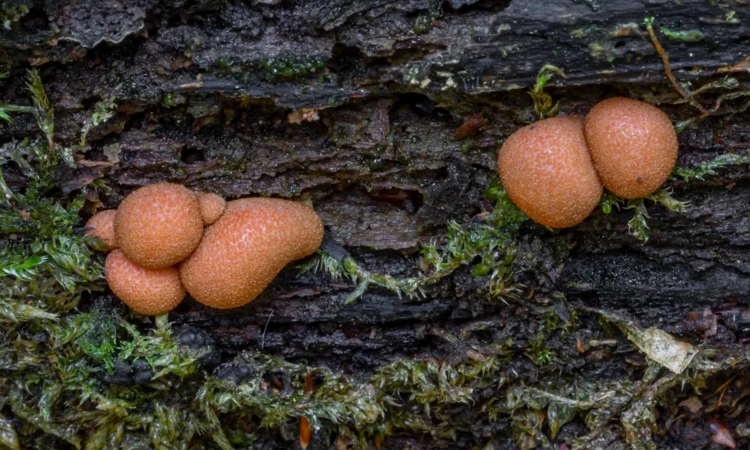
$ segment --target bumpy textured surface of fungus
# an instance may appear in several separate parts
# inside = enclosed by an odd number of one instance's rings
[[[198,196],[203,221],[206,226],[213,224],[222,216],[226,208],[226,201],[221,197],[215,194],[199,192],[195,194]]]
[[[207,228],[204,237],[196,251],[180,265],[180,271],[183,283],[190,294],[198,301],[208,306],[221,309],[235,308],[253,301],[288,263],[312,254],[320,246],[323,236],[323,224],[312,208],[293,201],[264,198],[249,198],[229,202],[225,213],[216,223]]]
[[[185,298],[186,292],[180,280],[180,274],[177,266],[157,269],[147,269],[139,266],[128,260],[121,250],[115,250],[107,256],[105,264],[105,273],[108,284],[113,293],[132,309],[137,312],[147,315],[156,315],[168,312],[178,305]]]
[[[108,251],[115,249],[117,246],[115,237],[114,226],[116,210],[104,210],[99,212],[93,216],[85,223],[85,228],[94,228],[86,232],[89,236],[98,238],[106,246],[105,250]]]
[[[658,108],[640,101],[627,98],[618,97],[605,100],[594,106],[586,117],[585,124],[585,134],[591,156],[601,181],[608,190],[620,197],[630,199],[648,196],[661,186],[669,177],[674,167],[678,154],[678,142],[676,132],[668,116]]]
[[[498,171],[501,181],[511,200],[534,221],[555,228],[571,227],[583,221],[599,203],[603,190],[588,152],[583,131],[583,120],[579,117],[556,117],[543,120],[522,128],[508,137],[501,148],[498,158]]]
[[[168,183],[163,183],[143,187],[138,189],[125,198],[119,207],[115,219],[115,234],[118,245],[128,259],[145,268],[162,268],[174,265],[186,258],[199,244],[203,234],[203,220],[198,199],[193,192],[182,186]]]

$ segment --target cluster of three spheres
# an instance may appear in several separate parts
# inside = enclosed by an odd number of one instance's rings
[[[226,202],[216,194],[196,193],[180,185],[164,183],[139,188],[125,198],[117,210],[102,211],[91,218],[86,226],[94,229],[89,233],[99,238],[111,252],[106,258],[105,273],[110,290],[132,309],[143,314],[154,315],[168,312],[180,303],[187,293],[205,305],[222,309],[239,307],[255,299],[289,262],[312,254],[320,245],[323,235],[323,224],[311,207],[293,201],[265,198],[248,198]]]
[[[585,118],[574,116],[549,118],[529,125],[515,132],[504,143],[498,155],[498,172],[502,183],[511,200],[534,221],[553,228],[567,228],[581,223],[598,205],[605,187],[618,197],[629,199],[646,197],[659,188],[670,176],[678,156],[678,143],[675,130],[668,116],[656,107],[634,99],[616,97],[601,102],[594,106]]]

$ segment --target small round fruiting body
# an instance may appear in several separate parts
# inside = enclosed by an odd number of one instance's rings
[[[647,103],[629,98],[618,97],[605,100],[595,105],[585,118],[585,135],[591,156],[601,181],[606,188],[619,197],[628,199],[641,198],[649,195],[659,188],[669,177],[674,167],[678,154],[678,142],[676,132],[670,119],[663,111]]]
[[[173,266],[191,254],[199,244],[203,234],[203,221],[199,202],[194,193],[183,186],[169,183],[162,183],[139,188],[126,197],[118,208],[115,218],[115,234],[118,245],[128,259],[141,267],[154,269]]]
[[[503,186],[513,203],[533,220],[541,224],[556,228],[572,227],[583,221],[599,203],[603,190],[588,152],[583,131],[582,118],[570,116],[548,118],[521,128],[506,139],[500,150],[498,158],[498,172]]]
[[[288,263],[312,254],[320,246],[323,235],[323,224],[312,208],[293,201],[267,198],[249,198],[229,202],[223,216],[206,230],[204,237],[199,246],[180,266],[181,278],[189,294],[201,303],[214,308],[225,309],[242,306],[254,300]]]
[[[105,246],[104,251],[110,251],[118,247],[117,246],[115,236],[114,226],[116,211],[117,210],[112,209],[108,210],[103,210],[94,215],[85,223],[85,228],[93,228],[85,233],[92,237],[98,238]]]
[[[226,201],[221,197],[215,194],[198,192],[197,194],[204,225],[208,226],[216,222],[223,214],[226,208]]]
[[[147,315],[156,315],[168,312],[178,305],[184,298],[186,294],[185,289],[181,282],[178,268],[175,266],[157,269],[149,269],[141,267],[128,260],[121,250],[114,250],[107,256],[105,264],[105,273],[108,284],[113,293],[134,311]]]

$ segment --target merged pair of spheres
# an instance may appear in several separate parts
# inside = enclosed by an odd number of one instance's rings
[[[323,224],[312,208],[293,201],[265,198],[248,198],[227,202],[215,194],[195,193],[180,185],[163,183],[139,188],[125,198],[117,210],[106,210],[95,215],[87,223],[91,235],[99,238],[111,252],[106,258],[105,275],[112,292],[132,309],[142,314],[153,315],[168,312],[180,303],[188,293],[201,303],[214,308],[225,309],[238,307],[253,301],[288,263],[314,253],[323,240]]]
[[[582,222],[598,205],[605,187],[618,197],[629,199],[646,197],[659,188],[670,176],[678,155],[678,144],[676,132],[668,116],[656,107],[633,99],[618,97],[602,101],[593,107],[584,119],[578,116],[548,118],[529,125],[513,133],[501,147],[498,158],[498,172],[503,186],[510,198],[525,214],[538,223],[555,228],[572,227]]]

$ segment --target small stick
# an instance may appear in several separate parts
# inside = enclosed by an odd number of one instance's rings
[[[262,351],[264,348],[264,347],[266,332],[272,317],[273,317],[274,313],[273,309],[272,311],[268,318],[264,328],[262,336],[261,349]]]
[[[712,114],[708,111],[694,99],[692,95],[688,94],[680,85],[672,73],[667,54],[661,45],[653,29],[653,19],[647,19],[644,21],[650,38],[657,52],[660,56],[663,62],[666,75],[674,87],[682,97],[703,114],[703,118],[709,115]]]

